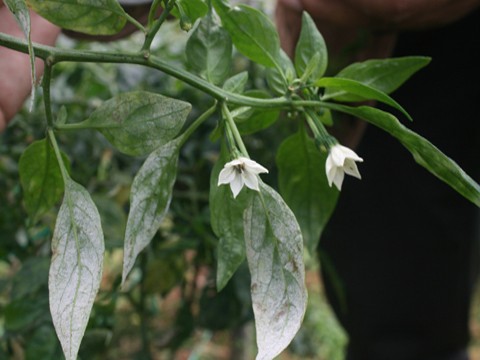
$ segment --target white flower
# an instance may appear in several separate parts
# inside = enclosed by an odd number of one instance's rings
[[[345,172],[346,173],[359,179],[362,179],[355,162],[363,162],[363,159],[358,156],[355,152],[348,148],[339,144],[337,144],[330,148],[330,151],[326,161],[326,174],[330,188],[333,182],[340,191],[344,177]]]
[[[259,184],[257,175],[260,173],[268,173],[268,170],[254,161],[244,157],[240,157],[225,164],[219,175],[218,186],[222,184],[229,184],[234,197],[235,199],[244,185],[253,190],[259,191]]]

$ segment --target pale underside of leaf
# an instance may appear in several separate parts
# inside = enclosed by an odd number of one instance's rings
[[[178,154],[181,138],[179,138],[168,143],[151,153],[137,174],[132,185],[131,196],[131,204],[126,229],[124,249],[124,259],[122,280],[122,284],[125,282],[126,278],[133,267],[136,259],[139,254],[150,242],[159,228],[164,217],[168,210],[171,200],[173,187],[176,177],[176,169],[178,158]]]
[[[52,240],[52,250],[53,254],[49,274],[49,286],[50,306],[53,322],[67,360],[75,360],[88,322],[93,303],[99,288],[103,267],[104,242],[103,235],[99,214],[87,191],[81,186],[69,179],[65,186],[65,197],[59,212]]]
[[[307,293],[304,281],[303,244],[301,232],[293,214],[277,193],[272,189],[262,183],[261,188],[262,195],[256,195],[244,215],[245,237],[248,262],[252,279],[251,289],[256,328],[258,349],[257,360],[263,360],[272,359],[287,347],[299,329],[306,309]]]

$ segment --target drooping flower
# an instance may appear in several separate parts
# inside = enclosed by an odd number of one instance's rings
[[[360,179],[362,179],[357,167],[356,162],[363,162],[363,159],[358,156],[353,150],[339,144],[336,144],[330,148],[329,154],[326,161],[326,173],[329,185],[331,187],[333,183],[340,191],[343,182],[345,173]]]
[[[268,173],[268,170],[256,162],[246,157],[240,157],[225,164],[219,175],[218,182],[218,186],[225,184],[229,184],[234,197],[235,199],[244,185],[253,190],[259,191],[258,173]]]

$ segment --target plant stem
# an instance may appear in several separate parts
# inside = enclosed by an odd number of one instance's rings
[[[148,17],[148,27],[150,28],[153,23],[155,19],[155,15],[158,8],[160,6],[161,0],[154,0],[152,3]]]
[[[65,185],[66,183],[70,177],[63,161],[59,147],[55,137],[54,131],[51,128],[47,130],[47,132],[48,136],[54,150],[61,172]]]
[[[216,111],[218,103],[215,101],[214,105],[211,107],[196,119],[185,131],[181,136],[182,138],[180,144],[181,147],[196,129],[205,121]]]
[[[144,26],[129,14],[126,11],[125,13],[127,20],[131,23],[141,31],[144,33],[146,33],[146,30]]]
[[[149,52],[152,43],[155,36],[164,22],[167,18],[171,10],[173,9],[175,2],[174,0],[165,0],[166,5],[159,18],[154,22],[153,21],[152,27],[148,29],[146,37],[144,43],[142,47],[142,51]]]
[[[321,138],[321,135],[312,118],[307,114],[305,114],[305,117],[308,125],[311,130],[312,131],[315,138]]]
[[[45,110],[46,120],[47,120],[48,128],[54,128],[54,123],[51,108],[50,93],[50,89],[52,70],[52,65],[49,63],[48,58],[45,62],[45,66],[42,85],[43,93],[43,98]]]
[[[331,103],[315,100],[292,100],[291,98],[283,97],[264,99],[250,97],[229,92],[210,83],[203,79],[175,66],[169,64],[154,56],[145,57],[143,53],[124,53],[102,52],[79,50],[63,49],[42,45],[35,44],[34,47],[36,56],[45,60],[49,58],[52,65],[61,62],[84,62],[107,63],[122,63],[135,64],[157,69],[188,84],[220,101],[226,102],[237,105],[268,109],[292,109],[306,107],[327,107]],[[24,53],[28,53],[28,45],[23,41],[17,38],[1,33],[0,34],[0,44],[8,48],[19,51]]]
[[[248,152],[244,144],[240,134],[233,118],[225,102],[222,105],[222,111],[226,119],[228,128],[232,133],[236,143],[239,149],[244,156],[249,157]]]
[[[73,123],[61,124],[55,125],[55,129],[57,130],[66,131],[75,131],[80,130],[91,129],[94,127],[90,126],[87,127],[83,125],[83,122],[79,122],[77,123]]]

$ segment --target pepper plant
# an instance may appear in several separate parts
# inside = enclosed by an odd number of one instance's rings
[[[221,116],[210,138],[221,150],[211,175],[209,202],[212,229],[218,239],[216,277],[217,291],[222,290],[246,258],[251,277],[251,293],[257,337],[258,359],[272,359],[286,348],[299,329],[306,310],[307,290],[305,285],[304,252],[313,252],[335,206],[345,174],[361,178],[356,162],[367,161],[340,143],[326,130],[333,124],[332,113],[337,112],[354,116],[382,129],[410,151],[415,161],[476,205],[480,207],[480,187],[461,168],[426,139],[408,129],[392,114],[364,104],[369,99],[388,105],[408,121],[412,120],[408,112],[389,95],[411,76],[430,62],[429,58],[419,56],[374,60],[351,64],[332,77],[326,75],[328,56],[324,40],[309,15],[304,12],[301,33],[292,60],[283,52],[275,26],[264,13],[245,5],[232,6],[227,0],[153,0],[145,27],[126,13],[116,0],[89,1],[71,0],[6,0],[7,5],[25,32],[25,41],[0,33],[0,45],[29,54],[32,61],[32,86],[36,84],[34,58],[44,60],[45,71],[41,85],[45,116],[45,138],[33,142],[21,157],[19,165],[25,205],[32,219],[37,219],[62,199],[51,242],[52,254],[49,275],[49,300],[52,319],[66,359],[76,359],[102,277],[105,247],[100,215],[88,191],[70,176],[69,156],[61,151],[57,140],[61,132],[99,131],[119,152],[136,157],[147,156],[131,185],[129,212],[125,231],[122,285],[126,283],[139,255],[148,246],[169,210],[176,178],[179,153],[193,135],[212,115]],[[186,101],[146,91],[123,92],[104,102],[78,122],[70,122],[64,107],[54,114],[50,89],[54,68],[63,62],[90,63],[136,64],[156,70],[179,80],[211,98],[211,107],[193,120],[187,121],[192,106]],[[44,46],[30,42],[29,8],[63,28],[94,35],[116,34],[129,22],[145,35],[143,45],[131,51],[93,51]],[[270,110],[286,112],[294,130],[270,156],[278,168],[278,190],[263,182],[258,174],[267,173],[272,164],[260,164],[250,157],[243,136],[260,133],[278,120]],[[150,52],[155,35],[162,36],[162,26],[170,16],[178,17],[181,28],[189,32],[185,50],[188,68],[181,68]],[[233,49],[264,69],[270,93],[266,95],[247,88],[248,72],[232,73]]]

